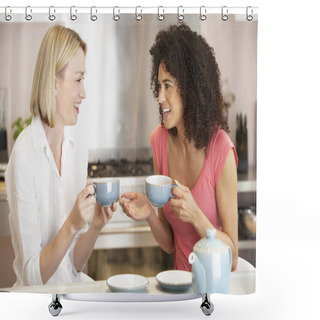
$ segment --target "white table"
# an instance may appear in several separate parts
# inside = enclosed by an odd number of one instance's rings
[[[146,301],[175,300],[185,300],[189,298],[200,297],[192,293],[191,289],[186,292],[172,292],[164,290],[157,282],[156,277],[148,277],[149,283],[146,289],[140,293],[113,293],[109,288],[105,280],[56,285],[29,286],[6,288],[0,289],[0,291],[11,292],[45,293],[56,294],[62,294],[74,297],[78,296],[78,298],[85,296],[89,300],[97,301],[92,298],[96,293],[95,298],[99,301],[123,301],[127,299],[136,299],[131,297],[137,296],[139,301]],[[230,289],[229,294],[236,295],[250,294],[255,292],[255,280],[256,270],[251,264],[239,256],[238,260],[237,271],[231,272],[230,283]],[[184,297],[181,299],[178,297]]]
[[[54,285],[30,286],[7,288],[0,289],[0,291],[26,293],[33,293],[52,294],[53,306],[60,306],[61,299],[94,302],[162,302],[175,301],[192,300],[200,298],[200,294],[192,292],[192,288],[185,292],[174,292],[164,290],[158,283],[155,277],[148,277],[149,283],[145,290],[139,293],[115,293],[110,290],[105,280],[98,281],[71,283],[72,284]],[[234,295],[240,295],[255,293],[255,268],[249,263],[243,259],[239,258],[237,271],[231,273],[229,294]],[[210,307],[214,307],[210,300],[210,295],[202,295],[202,301],[208,301]],[[60,313],[61,308],[56,308],[50,307],[50,312],[54,309],[58,309],[57,314]],[[205,314],[206,308],[201,308]],[[208,313],[211,314],[212,310]]]

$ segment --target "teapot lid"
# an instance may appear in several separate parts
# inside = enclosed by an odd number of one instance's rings
[[[224,242],[219,239],[216,238],[216,229],[214,228],[208,228],[206,231],[206,237],[201,239],[195,244],[194,249],[194,250],[204,252],[211,252],[222,251],[228,247]]]

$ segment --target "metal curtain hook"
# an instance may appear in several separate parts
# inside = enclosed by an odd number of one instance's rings
[[[142,20],[142,16],[141,13],[142,15],[142,10],[140,6],[137,6],[135,9],[135,13],[136,19],[137,21],[141,21]],[[140,10],[140,14],[138,14],[138,7]]]
[[[56,12],[54,8],[54,6],[50,6],[49,9],[49,19],[50,21],[54,21],[56,18],[56,16],[52,13],[55,13]]]
[[[92,8],[91,6],[90,13],[90,18],[92,21],[96,21],[98,17],[97,16],[97,10],[95,6],[93,6]],[[93,13],[93,8],[95,8],[95,12],[96,14],[94,14]]]
[[[113,9],[113,19],[114,21],[118,21],[120,19],[118,6],[115,6]],[[118,9],[118,14],[115,13],[115,10]]]
[[[221,10],[221,18],[223,21],[227,21],[228,19],[228,8],[225,6],[223,6]]]
[[[207,16],[206,15],[207,10],[206,10],[205,6],[201,6],[200,9],[200,20],[202,21],[206,20]],[[204,10],[204,14],[203,12]]]
[[[27,6],[25,9],[25,19],[28,21],[32,20],[32,15],[29,13],[32,13],[32,10],[30,6]]]
[[[163,6],[159,6],[158,9],[158,19],[159,21],[163,21],[165,17],[164,16],[164,10]],[[160,14],[160,8],[162,8],[162,14]]]
[[[178,16],[177,18],[181,23],[184,18],[184,11],[183,6],[179,6],[177,12],[177,16]],[[180,10],[182,10],[182,13],[180,13]]]
[[[248,21],[252,21],[253,19],[253,10],[251,6],[248,6],[246,9],[246,20]],[[251,14],[249,14],[249,7],[251,10]]]
[[[71,6],[70,9],[70,18],[73,22],[74,21],[77,19],[77,14],[76,16],[77,10],[75,6]]]
[[[10,6],[6,6],[5,9],[5,17],[6,21],[10,21],[12,18],[12,14],[11,16],[8,12],[9,10],[11,14],[12,13],[12,9],[10,9]]]

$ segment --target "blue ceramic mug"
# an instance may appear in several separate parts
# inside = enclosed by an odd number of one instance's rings
[[[112,203],[116,201],[119,195],[120,186],[120,182],[119,179],[111,178],[98,178],[92,180],[92,183],[94,187],[95,191],[95,196],[97,201],[100,206],[104,207],[108,207],[112,205]]]
[[[173,187],[178,187],[178,185],[174,184],[172,184],[172,180],[170,177],[162,175],[152,175],[154,176],[149,176],[145,181],[145,189],[147,197],[151,204],[155,207],[162,207],[169,201],[171,197],[175,197],[172,195],[171,191]]]

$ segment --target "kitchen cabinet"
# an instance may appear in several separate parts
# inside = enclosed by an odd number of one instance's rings
[[[1,261],[0,267],[0,287],[11,286],[13,285],[16,279],[12,266],[14,258],[14,254],[13,249],[11,242],[11,235],[9,225],[9,210],[8,203],[6,199],[5,186],[4,182],[0,182],[0,256],[6,258]]]
[[[6,194],[5,182],[4,181],[0,181],[0,201],[2,201],[7,199]]]
[[[247,207],[256,206],[256,167],[249,167],[248,173],[238,173],[238,207]],[[239,232],[239,242],[238,246],[239,250],[239,256],[250,262],[254,267],[256,264],[256,239],[247,239]]]
[[[0,182],[0,236],[10,236],[9,219],[9,210],[8,203],[6,197],[5,186],[4,182]]]
[[[249,167],[248,172],[246,173],[238,173],[238,181],[237,185],[238,193],[249,193],[247,192],[255,193],[256,191],[256,168],[254,167]]]
[[[1,258],[0,271],[0,288],[12,286],[15,282],[16,281],[16,277],[13,269],[14,253],[11,241],[11,236],[1,236],[0,234],[0,254]]]

